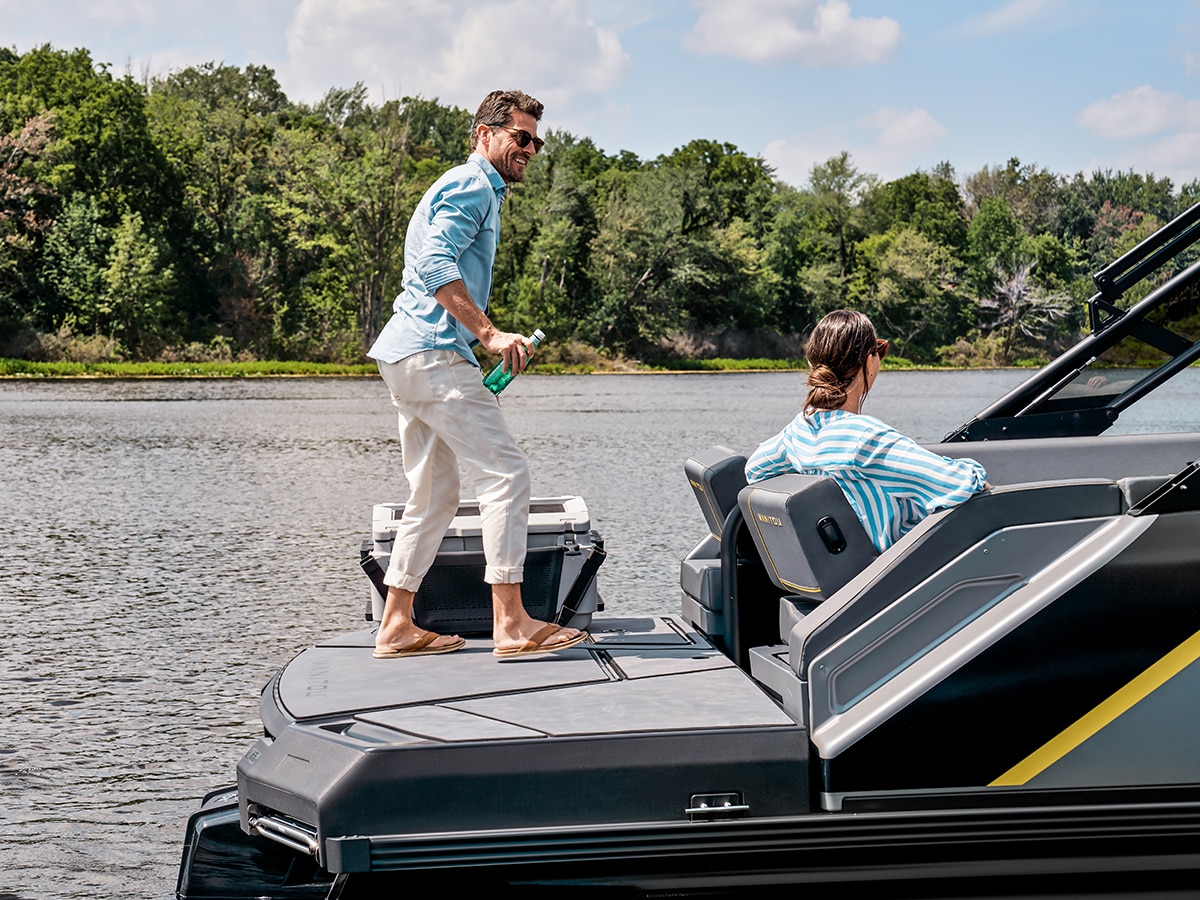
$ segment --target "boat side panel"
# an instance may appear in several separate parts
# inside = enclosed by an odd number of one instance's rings
[[[606,825],[613,822],[686,821],[695,794],[732,795],[755,816],[794,815],[809,812],[808,735],[749,677],[679,621],[666,617],[652,622],[634,619],[599,622],[594,642],[560,654],[499,662],[481,648],[425,659],[374,661],[367,643],[356,636],[302,653],[264,696],[264,710],[273,709],[274,737],[261,739],[237,766],[244,828],[258,813],[296,821],[317,833],[321,846],[328,837],[553,825]],[[288,714],[307,704],[321,715],[300,719]],[[314,684],[320,694],[337,685],[337,697],[304,695]]]
[[[1146,685],[1134,691],[1134,696],[1119,700],[1119,708],[1110,710],[1099,708],[1094,723],[1081,719],[1077,735],[1069,728],[1038,749],[1043,753],[1027,758],[1029,775],[1022,786],[1054,789],[1088,787],[1099,784],[1153,785],[1198,782],[1196,753],[1200,745],[1200,716],[1195,716],[1196,698],[1200,696],[1200,662],[1193,662],[1158,685]],[[1193,646],[1189,657],[1200,651]]]
[[[825,791],[836,796],[865,791],[986,786],[1062,733],[1200,631],[1200,609],[1194,587],[1200,583],[1200,512],[1161,516],[1130,548],[979,654],[835,758],[824,761]],[[1154,719],[1165,729],[1141,734],[1141,740],[1111,741],[1103,769],[1090,764],[1099,786],[1138,783],[1144,779],[1144,763],[1156,755],[1153,745],[1172,741],[1184,746],[1175,757],[1186,762],[1154,775],[1183,783],[1200,782],[1200,745],[1195,744],[1194,707],[1187,703],[1172,719],[1169,710],[1159,710]],[[1181,695],[1168,693],[1156,699],[1164,704]],[[1122,734],[1136,739],[1134,731],[1121,728]]]
[[[821,655],[808,671],[812,702],[811,721],[815,726],[842,712],[986,612],[1111,519],[1087,519],[999,529],[903,595]]]
[[[330,836],[402,834],[663,821],[686,821],[696,795],[735,794],[752,816],[800,815],[809,812],[806,732],[798,727],[654,733],[585,738],[451,744],[420,743],[371,749],[306,726],[295,726],[275,742],[260,741],[254,763],[238,765],[244,827],[248,827],[250,807],[296,820],[315,829],[322,847]]]

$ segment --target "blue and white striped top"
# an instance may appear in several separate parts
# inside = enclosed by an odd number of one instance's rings
[[[842,410],[814,410],[806,417],[801,413],[779,433],[759,446],[746,463],[746,476],[750,483],[788,472],[831,477],[838,483],[878,551],[882,552],[933,511],[957,505],[984,489],[987,475],[982,465],[971,459],[952,459],[932,453],[878,419]]]

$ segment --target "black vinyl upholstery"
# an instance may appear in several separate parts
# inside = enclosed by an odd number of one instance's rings
[[[692,487],[712,537],[720,541],[725,519],[737,505],[738,492],[746,486],[745,467],[747,458],[726,447],[714,446],[688,459],[684,465],[685,472]]]

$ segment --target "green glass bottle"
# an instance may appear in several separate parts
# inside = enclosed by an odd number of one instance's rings
[[[483,380],[483,385],[494,394],[500,394],[518,373],[514,370],[505,371],[503,358],[488,374]],[[546,335],[539,329],[533,332],[531,339],[535,349],[544,339]]]

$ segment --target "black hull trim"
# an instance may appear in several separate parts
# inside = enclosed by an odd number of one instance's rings
[[[1055,872],[1171,871],[1200,874],[1200,804],[1189,803],[1109,807],[955,811],[903,814],[819,815],[786,819],[484,832],[434,835],[334,838],[326,842],[327,866],[333,872],[404,872],[457,869],[512,869],[503,880],[569,879],[574,884],[636,883],[647,877],[652,883],[664,877],[701,882],[768,874],[779,882],[833,881],[1032,874]]]
[[[782,885],[877,885],[887,898],[1200,896],[1200,802],[1155,803],[849,814],[815,814],[803,817],[415,835],[333,838],[326,841],[327,866],[337,870],[336,878],[314,861],[238,828],[236,795],[230,790],[191,818],[177,895],[186,900],[356,900],[427,889],[443,893],[451,887],[487,891],[489,897],[571,896],[636,897],[740,897]]]
[[[1020,874],[996,873],[963,865],[953,869],[943,867],[937,870],[917,866],[797,872],[772,870],[651,875],[635,878],[588,879],[566,870],[536,878],[509,871],[473,872],[369,873],[337,876],[327,896],[328,900],[365,900],[451,891],[488,897],[492,900],[566,897],[611,900],[661,900],[668,898],[693,898],[699,900],[751,897],[777,898],[779,889],[802,887],[824,890],[858,887],[872,892],[871,897],[892,900],[998,900],[1033,897],[1039,900],[1099,898],[1110,900],[1153,897],[1159,900],[1194,900],[1200,881],[1192,870],[1150,867],[1133,870],[1082,871],[1071,865],[1060,868],[1052,866]]]

